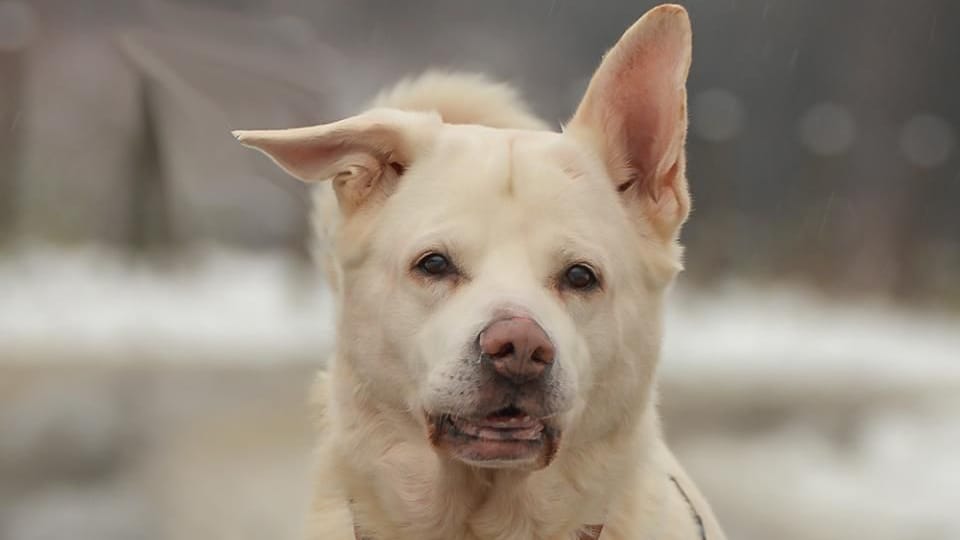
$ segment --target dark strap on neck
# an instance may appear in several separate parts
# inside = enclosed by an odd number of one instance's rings
[[[680,484],[672,474],[669,477],[671,481],[680,493],[690,509],[692,517],[698,529],[700,540],[707,540],[705,529],[702,518],[690,499]]]

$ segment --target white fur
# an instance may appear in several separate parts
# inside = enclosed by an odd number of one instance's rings
[[[572,540],[583,525],[604,524],[602,540],[699,539],[691,508],[671,479],[678,481],[703,520],[710,540],[723,538],[708,506],[663,443],[655,406],[654,376],[660,347],[664,292],[680,267],[676,236],[688,209],[682,147],[686,129],[684,81],[689,63],[689,24],[682,8],[662,5],[637,22],[605,60],[565,134],[547,131],[507,87],[475,76],[432,73],[383,93],[369,112],[332,124],[294,130],[237,132],[240,142],[262,150],[293,174],[307,181],[331,180],[318,187],[317,202],[323,261],[339,294],[338,348],[329,373],[318,379],[315,396],[323,414],[315,499],[309,526],[311,539],[352,540],[354,522],[374,540]],[[558,350],[545,398],[556,413],[563,435],[555,459],[544,468],[483,469],[435,451],[427,437],[425,412],[470,413],[484,398],[478,392],[479,366],[463,353],[483,326],[502,308],[522,308],[538,321]],[[427,281],[410,270],[419,255],[431,249],[449,253],[462,272],[456,281]],[[558,287],[557,278],[568,264],[586,261],[601,271],[603,288],[586,294]]]

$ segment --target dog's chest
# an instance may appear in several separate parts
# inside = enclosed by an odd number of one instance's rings
[[[355,540],[405,540],[409,539],[428,540],[592,540],[608,539],[603,534],[604,526],[602,520],[579,520],[573,525],[569,523],[569,516],[557,515],[555,520],[548,515],[532,517],[516,505],[491,504],[489,508],[483,508],[465,515],[460,519],[452,517],[456,511],[428,519],[421,509],[420,515],[426,519],[399,523],[383,524],[384,528],[372,526],[371,530],[379,530],[384,532],[366,532],[356,521],[353,528]],[[513,505],[513,513],[508,509]]]
[[[590,525],[583,527],[580,531],[576,533],[575,540],[599,540],[603,531],[603,525]],[[365,535],[355,525],[354,530],[354,540],[374,540],[372,537]],[[462,531],[462,536],[456,537],[464,540],[482,540],[468,531]],[[571,540],[571,535],[563,535],[556,540]]]

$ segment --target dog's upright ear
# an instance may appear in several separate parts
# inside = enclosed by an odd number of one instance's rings
[[[262,151],[291,175],[306,182],[331,180],[340,206],[346,216],[372,202],[383,199],[393,191],[398,180],[430,139],[431,135],[441,123],[439,116],[429,113],[410,112],[390,109],[376,109],[333,123],[308,127],[275,130],[233,131],[240,144]]]
[[[652,225],[655,233],[666,241],[674,240],[689,211],[690,202],[685,175],[684,147],[687,127],[686,94],[685,84],[691,61],[692,42],[690,21],[684,8],[674,5],[662,5],[649,11],[628,29],[618,42],[604,57],[566,130],[591,145],[604,161],[609,175],[628,206],[637,209]]]

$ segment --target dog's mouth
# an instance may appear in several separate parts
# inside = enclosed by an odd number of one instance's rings
[[[490,468],[543,468],[552,461],[559,442],[559,430],[547,419],[537,418],[514,406],[509,406],[482,417],[468,418],[444,414],[428,415],[428,421],[430,440],[436,448],[467,464]]]

